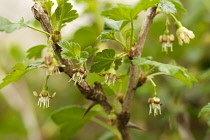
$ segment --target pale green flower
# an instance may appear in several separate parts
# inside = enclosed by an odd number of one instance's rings
[[[48,49],[47,52],[46,56],[44,58],[44,64],[39,66],[41,68],[46,68],[47,70],[47,75],[52,75],[57,74],[55,75],[60,74],[59,67],[65,67],[65,65],[63,65],[59,64],[59,63],[54,57],[54,55],[51,49]]]
[[[50,107],[49,106],[49,100],[53,98],[56,94],[56,91],[55,94],[54,92],[52,96],[50,95],[48,90],[43,89],[39,95],[38,94],[38,93],[34,91],[33,94],[40,99],[38,99],[38,103],[37,106],[42,107],[43,104],[43,109],[46,108]]]
[[[168,48],[170,48],[170,51],[173,51],[173,45],[174,39],[174,35],[172,34],[168,35],[165,34],[161,35],[159,39],[162,45],[162,51],[167,53],[168,52]]]
[[[87,75],[87,71],[82,69],[73,69],[72,74],[73,72],[72,78],[68,81],[71,82],[69,81],[74,81],[74,85],[76,85],[76,83],[80,83],[86,76]]]
[[[152,109],[154,113],[154,117],[155,116],[159,114],[161,114],[161,106],[162,104],[159,98],[157,97],[152,97],[154,98],[149,98],[148,102],[150,110],[149,111],[149,115],[152,114]]]
[[[176,34],[178,39],[178,43],[181,45],[183,45],[183,41],[185,43],[189,43],[191,38],[192,40],[195,36],[193,32],[182,26],[178,28]]]

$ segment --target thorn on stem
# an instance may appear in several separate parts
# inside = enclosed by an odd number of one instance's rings
[[[96,102],[92,101],[89,105],[85,112],[84,113],[81,119],[83,119],[91,109],[93,107],[97,104]]]
[[[131,128],[132,128],[136,129],[145,131],[147,130],[143,128],[136,125],[136,124],[129,122],[126,126],[126,127]]]

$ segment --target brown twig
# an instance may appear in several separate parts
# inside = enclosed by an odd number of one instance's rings
[[[77,83],[77,86],[86,99],[96,102],[96,103],[101,105],[107,113],[110,113],[112,109],[112,107],[108,101],[101,87],[101,84],[97,82],[95,82],[95,86],[94,87],[88,84],[84,78],[80,83]],[[50,19],[46,12],[44,10],[42,6],[37,2],[35,2],[35,3],[32,7],[32,11],[34,15],[35,18],[40,22],[42,27],[45,31],[49,33],[53,33],[51,24],[50,23]],[[58,42],[54,42],[52,46],[56,55],[58,58],[61,64],[65,65],[64,69],[63,67],[63,72],[65,72],[71,79],[72,75],[72,71],[74,67],[74,66],[71,60],[67,59],[63,59],[61,56],[61,51],[62,51],[61,47],[56,43]]]
[[[126,94],[122,107],[122,111],[119,115],[118,113],[118,128],[122,134],[123,140],[131,140],[128,130],[128,129],[126,126],[129,121],[130,117],[130,107],[132,100],[134,92],[136,88],[138,73],[138,67],[132,64],[132,62],[131,61],[130,72],[130,76],[128,88],[126,92]],[[145,42],[147,35],[153,21],[154,16],[155,18],[156,12],[156,7],[152,7],[147,10],[146,15],[143,21],[140,33],[138,40],[136,49],[134,53],[134,57],[136,58],[140,58],[142,53],[142,52]]]
[[[138,67],[134,66],[131,62],[130,72],[130,76],[128,88],[126,92],[126,95],[124,101],[122,105],[122,112],[118,114],[117,115],[117,124],[118,128],[122,135],[123,139],[124,140],[131,140],[128,129],[130,127],[128,121],[129,123],[130,117],[130,107],[132,100],[135,89],[136,91],[138,72]],[[84,78],[80,83],[77,83],[77,86],[86,99],[90,100],[96,103],[101,105],[104,109],[106,113],[110,113],[112,109],[112,107],[108,101],[106,96],[103,91],[100,83],[96,82],[94,87],[88,84]],[[146,16],[143,21],[142,26],[137,45],[136,49],[134,53],[134,57],[139,58],[141,57],[142,52],[148,32],[152,23],[153,19],[155,16],[156,7],[152,7],[147,10]],[[49,33],[53,33],[51,23],[50,25],[50,20],[47,14],[44,10],[40,5],[40,4],[36,2],[32,8],[32,10],[36,19],[40,22],[42,27],[45,31]],[[74,67],[73,62],[67,59],[63,59],[61,56],[61,52],[62,50],[61,48],[57,43],[56,41],[52,46],[56,55],[59,59],[60,63],[66,66],[63,70],[71,79],[72,75],[72,71]]]

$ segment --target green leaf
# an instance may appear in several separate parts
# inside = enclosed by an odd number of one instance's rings
[[[12,68],[12,72],[9,73],[3,80],[0,84],[0,89],[1,89],[7,85],[13,82],[16,82],[20,80],[23,75],[29,71],[34,69],[38,67],[38,64],[36,67],[32,66],[34,67],[29,66],[31,67],[27,67],[25,63],[19,62]]]
[[[78,19],[78,14],[76,10],[72,10],[72,6],[73,7],[71,3],[68,3],[68,0],[57,0],[58,6],[53,14],[51,19],[52,23],[53,29],[56,30],[60,31],[62,27],[64,27],[66,24],[67,23],[72,21],[76,19],[77,17]]]
[[[110,88],[111,87],[106,84],[102,84],[102,88],[104,92],[106,95],[107,96],[114,96],[115,94],[115,92]]]
[[[42,5],[45,9],[50,17],[51,17],[51,12],[52,6],[55,4],[50,0],[48,1],[42,1],[41,3]]]
[[[132,6],[128,5],[121,4],[117,4],[118,7],[117,8],[113,8],[109,10],[103,11],[101,14],[106,17],[112,19],[116,21],[125,20],[130,21],[132,20],[131,17]]]
[[[66,59],[70,58],[71,60],[75,60],[79,61],[80,65],[81,64],[87,61],[87,58],[91,55],[93,54],[90,54],[89,55],[89,51],[88,53],[89,50],[90,52],[91,53],[92,53],[96,50],[91,47],[88,48],[87,50],[88,50],[87,52],[86,50],[82,51],[81,52],[81,48],[79,44],[74,42],[63,41],[59,41],[61,42],[58,42],[58,45],[62,47],[63,49],[62,53],[61,51],[61,56]]]
[[[89,53],[86,51],[82,51],[81,54],[81,58],[88,58],[89,57]]]
[[[134,65],[141,66],[148,65],[159,68],[159,71],[166,75],[172,76],[173,77],[181,81],[186,84],[186,85],[190,87],[192,84],[192,82],[196,82],[198,80],[194,77],[189,73],[188,73],[187,69],[183,68],[184,67],[177,66],[170,64],[165,64],[154,61],[148,60],[144,58],[135,58],[133,61]]]
[[[175,6],[172,2],[166,1],[161,1],[159,4],[159,6],[162,12],[163,12],[167,14],[175,14],[177,12]]]
[[[90,72],[100,73],[100,71],[101,73],[104,69],[105,71],[110,69],[111,67],[111,65],[112,67],[114,62],[116,66],[117,64],[117,68],[119,63],[120,65],[119,61],[118,63],[116,63],[115,56],[115,51],[112,49],[106,49],[101,52],[98,52],[94,58],[93,57],[93,61],[96,63],[92,65],[91,68]]]
[[[209,105],[204,106],[199,113],[198,117],[200,117],[206,114],[210,113],[210,103],[207,104]]]
[[[24,21],[23,17],[19,22],[15,23],[12,22],[5,18],[1,16],[0,17],[0,31],[5,31],[6,33],[10,33],[14,31],[27,26],[24,22]]]
[[[82,107],[76,106],[70,106],[58,110],[53,113],[51,117],[54,122],[61,127],[60,132],[63,140],[66,140],[75,136],[79,130],[83,128],[86,123],[88,123],[89,120],[90,122],[91,117],[95,115],[98,112],[93,110],[89,111],[87,115],[83,118],[82,117],[86,109]]]
[[[106,17],[114,20],[117,21],[125,20],[126,21],[132,21],[137,17],[138,13],[142,11],[143,10],[145,10],[150,7],[154,6],[160,1],[158,0],[141,0],[140,2],[133,6],[129,5],[119,4],[118,3],[116,8],[113,8],[109,10],[103,11],[101,14]]]
[[[69,0],[56,0],[58,5],[58,6],[62,6],[63,4],[64,3],[65,3]]]
[[[89,57],[95,53],[98,49],[99,48],[94,48],[91,46],[89,46],[85,48],[84,51],[88,52],[89,56]]]
[[[123,23],[123,21],[115,21],[111,19],[105,18],[104,17],[105,25],[104,29],[106,30],[110,30],[113,29],[119,31],[120,30]]]
[[[26,54],[27,52],[27,56],[25,56],[29,59],[30,59],[34,58],[35,60],[41,58],[42,54],[42,50],[47,46],[45,45],[39,45],[35,46],[31,48],[28,50],[27,50]]]
[[[86,51],[81,51],[81,54],[79,59],[78,60],[80,64],[81,64],[87,61],[88,56],[89,58],[89,53]]]
[[[156,5],[161,1],[159,0],[140,0],[134,7],[132,13],[132,18],[135,19],[137,17],[138,13],[139,13],[144,10],[146,10],[150,7],[158,6]]]
[[[115,40],[116,39],[115,36],[115,30],[112,30],[108,32],[102,32],[98,38],[99,39],[102,41],[109,40],[107,39],[111,40]]]
[[[188,12],[187,11],[183,6],[183,4],[179,1],[181,0],[168,0],[175,5],[176,9],[184,13]]]
[[[114,61],[115,65],[115,70],[117,70],[122,63],[122,58],[118,58]]]
[[[66,59],[71,58],[69,59],[75,60],[79,60],[81,53],[81,48],[79,44],[77,43],[65,41],[62,41],[58,42],[58,45],[62,47],[63,49],[62,53],[61,51],[61,56]]]

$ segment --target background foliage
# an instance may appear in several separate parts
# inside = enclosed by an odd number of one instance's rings
[[[182,2],[188,13],[177,13],[178,18],[181,19],[184,26],[193,31],[196,37],[188,44],[181,46],[175,40],[174,47],[174,51],[167,54],[161,52],[161,45],[159,42],[159,36],[162,35],[165,29],[165,16],[158,15],[155,19],[149,33],[143,53],[143,57],[152,56],[154,60],[166,63],[170,63],[172,59],[176,60],[177,64],[185,67],[198,79],[198,83],[194,84],[191,88],[187,87],[180,81],[164,76],[156,78],[157,90],[162,101],[162,115],[155,117],[148,115],[149,108],[147,102],[153,91],[152,85],[147,83],[136,91],[132,107],[132,115],[131,119],[137,124],[148,130],[146,131],[130,130],[134,140],[141,138],[145,140],[169,140],[175,140],[180,139],[193,140],[210,139],[209,129],[210,121],[210,116],[206,115],[198,118],[198,114],[203,106],[207,105],[210,99],[210,79],[210,58],[209,54],[210,40],[210,11],[208,7],[210,4],[209,0],[183,0]],[[68,77],[63,74],[51,78],[49,82],[49,90],[52,92],[57,91],[56,97],[51,100],[50,108],[44,110],[40,108],[36,107],[37,100],[32,93],[34,91],[40,91],[42,84],[44,81],[45,70],[39,69],[32,72],[28,72],[19,83],[14,83],[6,87],[0,91],[0,139],[5,140],[22,140],[33,139],[33,135],[40,134],[40,139],[47,140],[56,140],[61,139],[61,135],[59,134],[58,127],[65,129],[65,122],[55,120],[56,116],[54,111],[64,106],[68,106],[67,113],[77,109],[81,111],[75,114],[76,118],[70,116],[66,119],[74,120],[71,124],[73,128],[75,122],[79,122],[82,129],[76,134],[77,128],[74,127],[74,131],[69,130],[72,134],[72,140],[80,140],[88,137],[91,140],[111,140],[113,133],[97,124],[94,119],[82,128],[85,122],[89,121],[89,116],[81,121],[79,117],[88,103],[73,85],[73,83],[68,83]],[[100,15],[101,11],[109,7],[113,7],[114,2],[95,0],[76,0],[72,3],[76,5],[75,9],[79,11],[80,17],[71,24],[63,28],[64,33],[63,38],[80,44],[81,48],[88,46],[97,46],[101,49],[113,49],[117,50],[121,49],[115,42],[111,41],[104,43],[99,43],[97,38],[103,29],[103,20]],[[32,63],[35,61],[26,59],[26,50],[31,47],[41,44],[46,44],[45,40],[45,36],[28,29],[22,29],[10,34],[0,32],[0,40],[1,44],[0,51],[0,78],[2,79],[7,73],[11,72],[13,65],[17,62],[23,62]],[[1,7],[7,4],[1,1],[0,15],[18,21],[23,15],[28,20],[38,27],[40,26],[33,18],[30,8],[34,2],[28,2],[27,6],[20,2],[20,5],[10,4],[9,7],[16,6],[20,6],[22,10],[26,14],[20,14],[16,15],[13,10],[8,10]],[[139,14],[139,20],[134,22],[136,36],[138,36],[143,16],[143,14]],[[104,81],[102,78],[93,74],[86,78],[92,85],[94,81]],[[90,116],[100,112],[100,107],[95,107],[96,111],[90,112]],[[126,73],[127,65],[119,69],[120,72]],[[117,90],[125,91],[125,86],[120,87],[116,85]],[[70,106],[76,104],[82,107]],[[55,125],[52,119],[56,122],[59,126]],[[175,33],[175,28],[170,29]],[[36,140],[39,138],[37,135]]]

